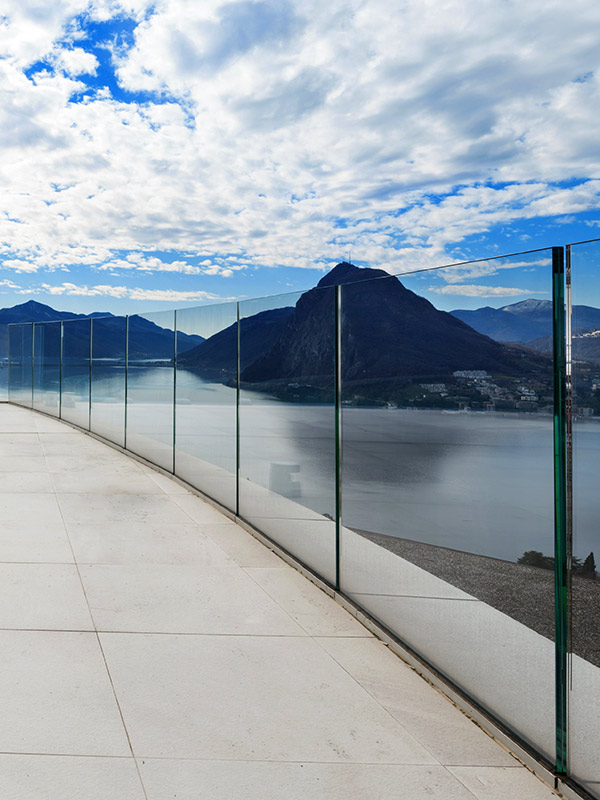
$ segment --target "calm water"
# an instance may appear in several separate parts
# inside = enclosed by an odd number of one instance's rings
[[[448,413],[422,410],[343,408],[343,520],[345,525],[512,560],[529,550],[553,553],[553,442],[551,417],[533,414]],[[252,485],[275,489],[272,471],[289,472],[294,502],[320,514],[335,515],[333,408],[282,403],[255,392],[242,392],[240,411],[240,475]],[[177,370],[177,447],[181,454],[218,467],[220,474],[235,472],[235,389],[203,381],[191,372]],[[172,436],[173,375],[169,369],[139,366],[129,371],[128,435],[137,437],[138,451],[148,448],[148,457],[160,452],[155,445],[160,443],[167,462]],[[574,553],[583,559],[592,549],[600,561],[600,503],[596,487],[600,461],[600,421],[589,419],[575,424],[574,514],[575,524]],[[123,421],[123,368],[95,365],[93,420],[110,420],[116,432]],[[66,414],[77,422],[79,406],[83,423],[88,392],[87,377],[73,371],[63,392]],[[39,407],[55,411],[56,394],[39,392]],[[45,376],[44,386],[50,386],[50,377]],[[102,435],[112,435],[109,425]]]

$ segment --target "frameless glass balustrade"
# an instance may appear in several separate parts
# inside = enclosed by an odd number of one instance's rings
[[[35,323],[33,329],[34,344],[33,349],[33,407],[48,414],[58,417],[60,413],[61,347],[61,322]]]
[[[8,388],[9,394],[8,398],[10,402],[29,407],[32,407],[32,384],[33,374],[32,370],[33,358],[32,348],[33,344],[33,324],[10,324],[8,330],[9,384]]]
[[[84,428],[89,429],[90,385],[90,350],[92,321],[88,319],[77,319],[64,322],[62,332],[62,377],[61,400],[61,418]]]
[[[597,708],[600,695],[600,526],[600,496],[598,492],[598,477],[600,473],[600,240],[569,246],[571,272],[570,359],[572,374],[572,527],[570,591],[571,598],[570,681],[569,706],[569,771],[593,796],[600,797],[600,715]]]
[[[236,512],[236,397],[238,336],[237,325],[237,303],[229,303],[177,311],[176,430],[175,470],[176,474],[232,511]]]
[[[128,449],[169,471],[173,471],[175,325],[175,315],[172,311],[129,316],[128,321],[127,409],[126,444]]]
[[[600,329],[599,240],[570,246],[570,314],[566,342],[573,387],[571,405],[562,402],[562,339],[562,247],[392,276],[342,263],[310,291],[171,312],[9,326],[9,400],[77,423],[176,474],[263,532],[379,621],[523,741],[599,798],[600,763],[596,746],[600,730],[594,703],[600,693],[599,616],[595,609],[600,544],[596,530],[600,431],[600,357],[594,350]],[[555,554],[555,476],[558,534]],[[563,720],[568,690],[568,728]],[[570,673],[563,670],[566,648]]]
[[[240,302],[239,514],[329,580],[335,582],[335,512],[335,417],[334,394],[335,293],[331,285],[305,292]]]
[[[554,754],[553,537],[553,404],[551,251],[404,275],[361,280],[370,273],[349,270],[341,290],[342,412],[342,493],[341,588],[481,704],[551,759]]]
[[[108,317],[94,318],[92,322],[92,332],[91,405],[90,413],[91,431],[121,446],[125,445],[125,411],[127,336],[127,317]]]

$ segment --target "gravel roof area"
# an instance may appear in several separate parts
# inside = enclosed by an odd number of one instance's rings
[[[357,533],[479,599],[548,638],[554,641],[554,575],[553,571],[423,543],[357,529]],[[574,576],[572,591],[572,651],[600,668],[600,581]]]

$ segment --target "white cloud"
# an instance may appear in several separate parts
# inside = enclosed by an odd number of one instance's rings
[[[460,285],[432,286],[427,290],[436,294],[471,297],[509,297],[522,295],[543,294],[540,290],[517,288],[495,286],[469,285],[462,284]]]
[[[87,74],[96,75],[99,60],[91,53],[87,52],[81,48],[76,47],[70,50],[62,49],[58,52],[57,59],[57,63],[64,71],[68,76],[77,76],[83,74]]]
[[[436,271],[436,275],[449,284],[458,284],[468,280],[485,276],[492,276],[497,275],[500,271],[505,270],[522,269],[520,270],[531,271],[538,267],[546,267],[550,266],[552,262],[551,258],[539,258],[526,261],[520,259],[510,260],[499,259],[482,261],[466,265],[446,268]]]
[[[4,0],[6,19],[0,26],[0,181],[0,252],[7,250],[13,263],[33,264],[30,271],[90,266],[109,271],[147,272],[230,277],[242,265],[313,267],[341,260],[350,246],[355,259],[396,272],[444,263],[449,247],[500,224],[549,216],[566,217],[600,208],[600,154],[596,132],[600,126],[600,51],[597,46],[600,6],[595,0],[572,0],[571,4],[483,0],[479,3],[371,0],[267,0],[228,2],[213,0],[55,0]],[[156,101],[120,102],[105,87],[82,102],[72,102],[98,64],[73,16],[84,12],[101,21],[125,12],[139,20],[133,48],[111,46],[123,90],[155,92]],[[22,70],[42,58],[60,68],[27,78]],[[169,254],[152,260],[151,250]]]
[[[90,297],[95,296],[106,296],[120,299],[127,298],[133,300],[166,301],[173,303],[186,302],[197,302],[226,299],[207,292],[200,291],[155,290],[136,287],[118,286],[102,284],[92,286],[78,285],[68,282],[57,285],[42,283],[37,293],[42,290],[51,295],[69,295]],[[29,292],[36,293],[35,287]]]

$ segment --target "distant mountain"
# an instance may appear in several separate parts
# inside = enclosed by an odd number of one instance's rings
[[[87,315],[70,312],[64,312],[58,311],[49,306],[33,300],[12,307],[0,309],[0,323],[5,325],[9,323],[45,322],[77,318],[86,318]]]
[[[210,337],[197,346],[178,356],[178,364],[208,374],[213,373],[226,374],[232,378],[237,372],[237,343],[238,337],[237,322]],[[240,320],[240,365],[242,370],[251,364],[271,346],[280,334],[286,320],[295,310],[289,306],[277,309],[264,311]]]
[[[108,313],[94,312],[89,315],[58,311],[47,305],[32,300],[10,308],[0,309],[0,358],[8,358],[8,323],[49,322],[58,321],[96,319],[94,343],[94,355],[99,358],[125,358],[124,337],[124,318],[114,316]],[[129,353],[131,359],[158,358],[173,358],[173,331],[163,328],[140,316],[134,315],[129,319]],[[86,358],[89,353],[89,341],[86,326],[75,325],[68,328],[67,350],[69,358]],[[183,352],[198,345],[204,338],[199,336],[192,336],[178,332],[177,339],[178,351]]]
[[[572,334],[572,359],[578,361],[588,361],[596,364],[600,364],[600,327],[589,329],[589,330],[579,329],[574,330]],[[553,343],[552,335],[535,339],[526,343],[526,346],[542,353],[548,354],[552,353]]]
[[[546,370],[548,360],[528,354],[521,348],[511,348],[479,333],[451,314],[436,309],[429,301],[409,290],[396,278],[381,270],[361,269],[343,261],[320,281],[318,287],[303,294],[283,327],[280,335],[268,351],[243,370],[242,381],[253,383],[285,378],[290,379],[331,374],[333,367],[334,340],[333,331],[333,294],[325,288],[338,284],[355,284],[342,293],[342,376],[346,381],[402,376],[448,375],[457,370],[482,370],[509,375],[520,375],[531,369]]]
[[[479,332],[501,342],[514,342],[525,343],[552,335],[552,303],[548,300],[527,299],[523,301],[497,309],[485,307],[474,310],[454,310],[449,313],[466,323]],[[578,329],[589,329],[600,326],[600,309],[581,305],[572,308]]]

